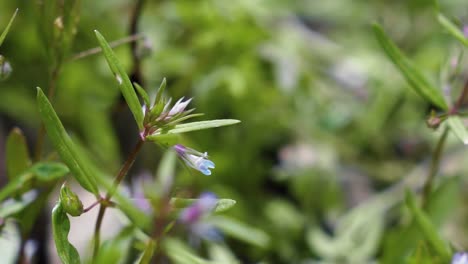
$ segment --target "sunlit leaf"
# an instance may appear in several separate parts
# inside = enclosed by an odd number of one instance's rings
[[[156,244],[154,240],[150,239],[146,245],[145,249],[142,254],[140,258],[137,263],[140,264],[149,264],[151,261],[152,256],[153,256]]]
[[[449,126],[451,130],[465,145],[468,144],[468,132],[467,132],[462,120],[457,116],[449,116],[447,120]]]
[[[405,57],[399,49],[385,33],[380,25],[374,24],[373,26],[374,32],[379,43],[388,56],[403,75],[415,92],[428,101],[444,110],[448,109],[447,103],[445,101],[442,92],[428,81],[424,76],[412,63],[409,59]]]
[[[168,134],[177,134],[206,129],[219,127],[231,125],[236,124],[241,122],[239,120],[231,119],[222,119],[220,120],[214,120],[194,122],[187,123],[175,125],[174,128],[168,130],[161,133],[159,132],[156,133],[147,137],[148,138],[146,139],[158,141],[158,136]]]
[[[228,210],[236,204],[236,201],[231,199],[217,199],[216,205],[214,209],[213,208],[213,212],[219,213],[224,212]],[[171,198],[170,202],[172,207],[176,209],[180,209],[185,208],[191,205],[195,202],[199,200],[200,199],[193,199],[175,198]]]
[[[173,262],[173,263],[180,264],[213,264],[213,263],[198,256],[191,250],[179,240],[170,238],[164,240],[164,247],[165,251],[169,257]]]

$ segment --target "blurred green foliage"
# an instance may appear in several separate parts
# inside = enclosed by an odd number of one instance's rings
[[[416,225],[404,202],[404,189],[420,190],[440,131],[427,128],[425,122],[433,108],[410,89],[408,84],[384,54],[373,34],[371,24],[377,21],[422,74],[446,97],[455,102],[467,77],[467,60],[462,58],[457,74],[452,64],[466,49],[440,25],[433,1],[347,1],[343,0],[321,1],[242,0],[229,2],[217,0],[177,1],[145,1],[137,30],[146,37],[136,42],[141,61],[141,84],[152,95],[165,76],[167,83],[166,91],[172,98],[194,97],[193,106],[208,119],[232,118],[242,120],[240,125],[221,129],[196,132],[182,139],[186,144],[208,151],[216,166],[213,176],[205,177],[190,173],[180,165],[175,178],[175,193],[194,194],[209,190],[221,197],[237,200],[236,207],[214,221],[226,234],[226,243],[198,248],[198,255],[226,263],[286,263],[370,263],[375,260],[386,263],[426,263],[439,257]],[[73,139],[86,149],[86,153],[105,173],[115,173],[137,138],[137,128],[102,55],[98,54],[72,61],[73,54],[99,46],[92,31],[97,29],[110,41],[128,37],[133,1],[100,1],[82,0],[76,34],[67,51],[55,56],[65,56],[57,79],[54,108]],[[30,1],[0,1],[0,29],[6,26],[16,7],[20,10],[0,52],[11,64],[13,71],[7,80],[0,82],[0,135],[6,135],[12,126],[22,126],[29,143],[35,142],[40,120],[35,99],[37,86],[49,89],[57,59],[49,54],[55,49],[44,38],[54,22],[42,19],[36,4]],[[456,251],[468,250],[466,179],[466,151],[454,136],[450,134],[434,190],[428,203],[427,217]],[[135,175],[145,170],[156,171],[161,152],[156,146],[146,146],[131,174]],[[441,1],[439,9],[453,21],[468,22],[466,0]],[[170,258],[176,252],[185,252],[172,258],[174,262],[195,261],[188,248],[178,240],[172,238],[166,246]],[[126,44],[113,49],[129,74],[134,69],[130,45]],[[6,172],[1,168],[2,182],[6,182]],[[53,150],[49,141],[46,149]]]

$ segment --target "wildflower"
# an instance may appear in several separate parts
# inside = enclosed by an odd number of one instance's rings
[[[468,264],[468,253],[466,252],[458,252],[454,254],[452,259],[451,264]]]
[[[211,175],[211,173],[210,169],[211,169],[215,168],[215,164],[210,160],[207,160],[208,156],[207,152],[203,153],[201,153],[197,151],[179,144],[178,144],[174,146],[174,148],[177,153],[186,164],[191,167],[201,172],[205,175]]]
[[[199,199],[190,206],[184,209],[181,213],[179,217],[179,221],[183,224],[190,230],[191,234],[198,238],[203,238],[209,240],[220,240],[221,236],[217,229],[209,222],[206,219],[214,209],[217,203],[217,198],[214,194],[210,193],[204,193],[200,195]]]
[[[169,119],[174,116],[183,112],[192,99],[192,98],[189,99],[185,101],[183,101],[184,97],[182,97],[176,102],[167,115],[165,119]]]

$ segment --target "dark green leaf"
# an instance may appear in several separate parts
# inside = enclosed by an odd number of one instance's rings
[[[66,213],[63,209],[60,201],[54,208],[52,212],[52,223],[53,235],[56,248],[58,254],[63,264],[80,264],[80,257],[76,249],[68,240],[68,236],[70,229],[70,222]]]
[[[143,120],[144,118],[140,103],[133,87],[129,78],[112,49],[108,43],[102,35],[95,29],[95,34],[102,49],[105,57],[111,70],[115,76],[118,83],[121,91],[133,115],[138,126],[142,130],[143,128]]]
[[[68,167],[61,163],[57,162],[39,162],[41,163],[37,163],[31,167],[28,171],[34,174],[39,181],[47,182],[50,181],[60,178],[66,175],[69,171]]]
[[[147,93],[144,89],[145,88],[141,87],[138,83],[133,83],[133,84],[140,96],[143,100],[146,106],[146,107],[150,107],[150,101],[149,97]]]
[[[6,148],[6,159],[7,175],[10,180],[14,179],[14,177],[19,175],[19,174],[27,169],[31,164],[31,162],[27,145],[26,140],[22,132],[19,128],[14,128],[10,133],[7,139]]]
[[[63,161],[66,164],[82,187],[94,194],[98,194],[97,184],[91,169],[89,167],[83,160],[76,149],[76,147],[66,132],[61,122],[49,101],[40,88],[38,88],[37,101],[39,108],[39,112],[49,138]]]
[[[4,30],[0,36],[0,47],[3,43],[4,39],[5,39],[16,16],[18,11],[18,9],[16,9],[9,22]]]
[[[373,27],[377,40],[388,56],[403,75],[415,92],[428,101],[444,110],[448,109],[447,103],[445,101],[441,91],[430,83],[418,69],[414,66],[410,60],[406,58],[394,43],[390,39],[379,25],[374,24]]]

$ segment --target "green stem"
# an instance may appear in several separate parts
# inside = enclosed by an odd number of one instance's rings
[[[127,159],[119,171],[116,177],[115,177],[112,189],[108,191],[104,199],[101,199],[99,212],[96,221],[94,235],[93,261],[94,259],[95,261],[99,250],[100,242],[100,232],[102,224],[103,219],[107,208],[110,204],[110,200],[113,195],[117,189],[117,188],[129,171],[133,164],[137,156],[143,145],[144,141],[140,139],[139,140],[132,152],[129,155]]]
[[[447,138],[448,132],[448,128],[446,127],[440,137],[436,147],[432,155],[432,156],[429,173],[423,187],[422,202],[422,208],[427,209],[427,205],[432,189],[433,182],[439,170],[440,165],[440,161],[445,144]]]

